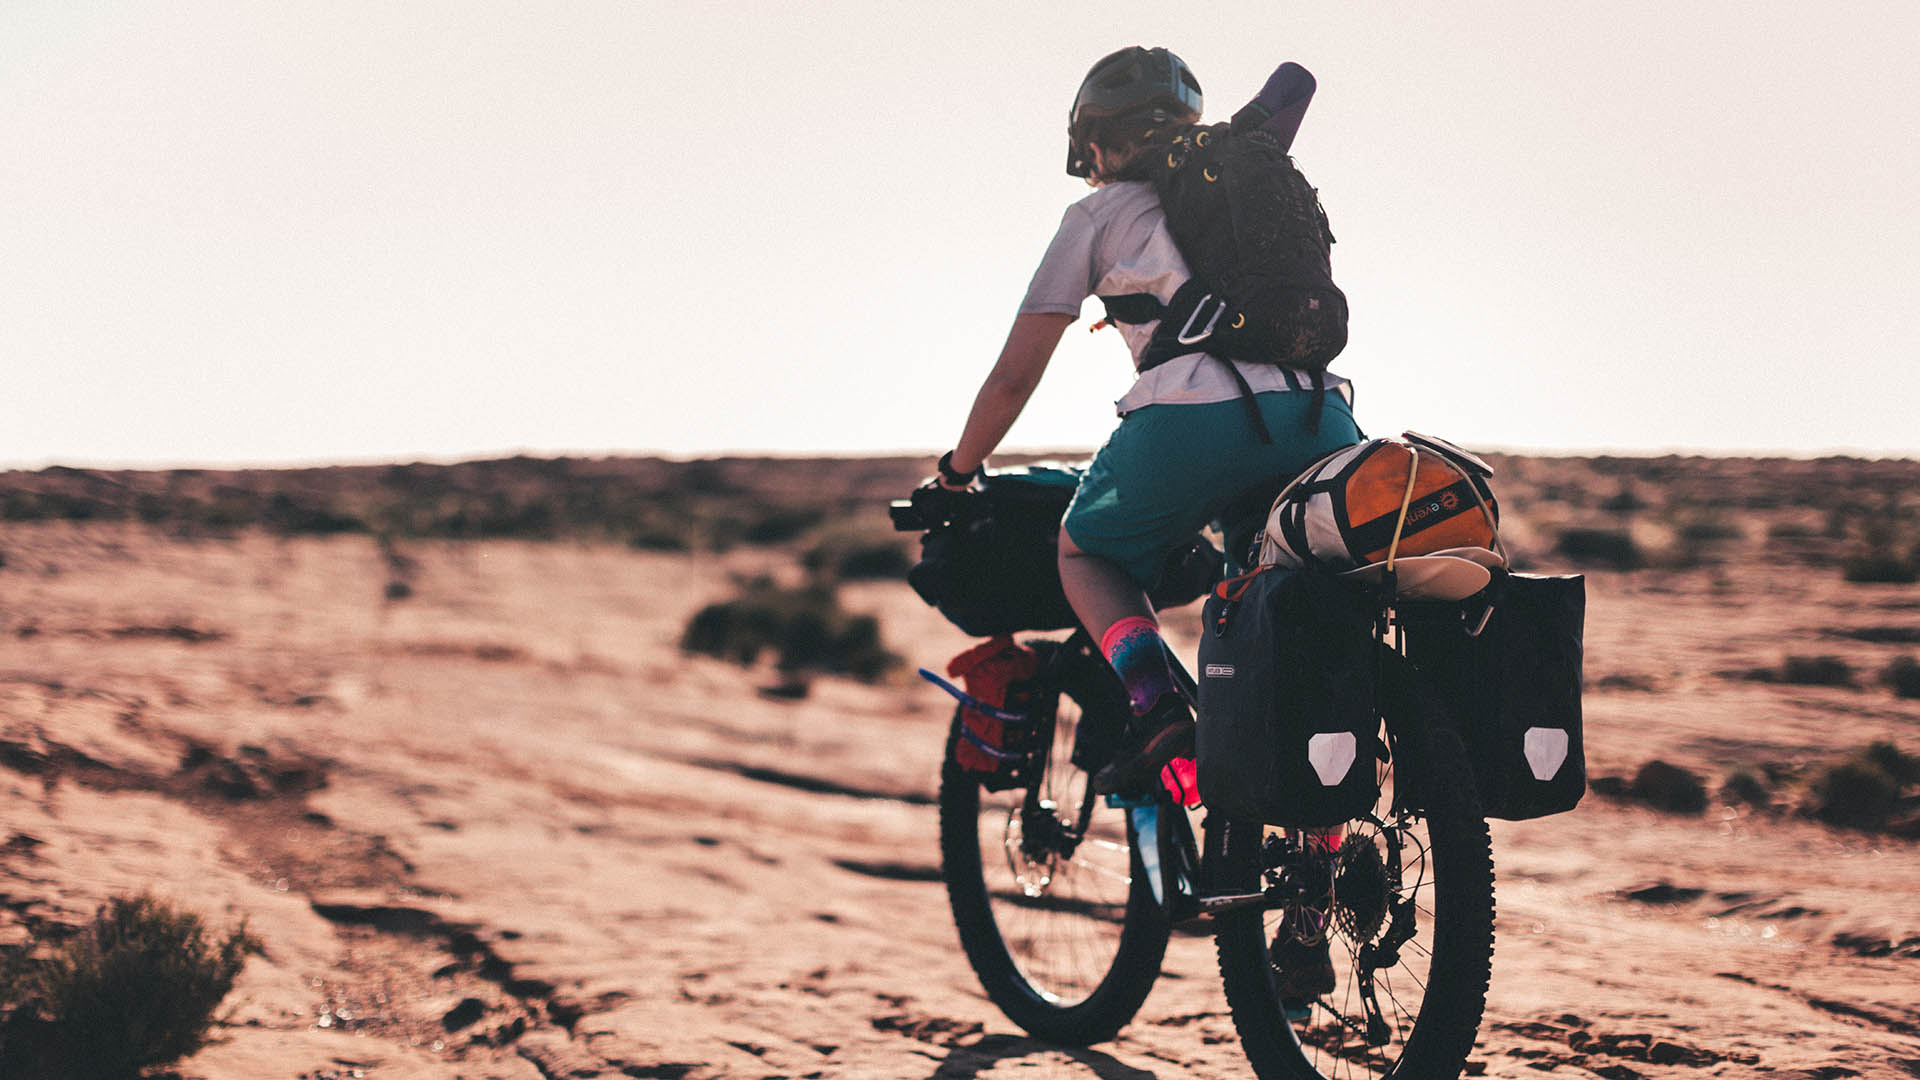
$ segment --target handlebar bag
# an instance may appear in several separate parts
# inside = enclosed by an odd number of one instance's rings
[[[1378,606],[1364,590],[1325,572],[1267,566],[1220,583],[1205,602],[1199,664],[1196,758],[1200,796],[1206,804],[1231,817],[1287,826],[1320,827],[1336,825],[1370,811],[1380,791],[1376,764],[1383,756],[1375,691],[1378,673],[1375,622]]]
[[[1440,695],[1443,707],[1461,733],[1471,758],[1484,812],[1489,818],[1524,820],[1572,810],[1586,791],[1581,700],[1585,595],[1583,577],[1512,574],[1499,581],[1468,611],[1456,605],[1409,605],[1400,612],[1408,657]],[[1469,634],[1483,613],[1487,620],[1477,636]]]
[[[1066,469],[1035,469],[1023,475],[990,476],[970,512],[923,535],[921,560],[907,574],[910,586],[964,632],[981,638],[1019,631],[1045,631],[1073,627],[1076,621],[1059,584],[1056,552],[1058,528],[1077,486],[1078,475]]]
[[[968,497],[964,509],[924,533],[920,561],[908,572],[908,582],[924,600],[967,634],[983,637],[1022,631],[1046,631],[1070,628],[1078,624],[1059,583],[1056,551],[1060,524],[1081,477],[1078,469],[1031,466],[989,473],[981,491]],[[1218,580],[1223,560],[1217,548],[1198,535],[1193,541],[1169,554],[1161,577],[1149,594],[1157,610],[1191,604]]]

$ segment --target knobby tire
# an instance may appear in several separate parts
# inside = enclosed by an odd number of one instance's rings
[[[986,792],[977,776],[956,764],[952,746],[962,723],[956,710],[943,766],[939,802],[943,875],[961,945],[986,994],[1012,1021],[1037,1039],[1081,1046],[1110,1040],[1135,1016],[1157,979],[1170,931],[1166,915],[1153,898],[1123,811],[1088,793],[1089,773],[1070,762],[1079,723],[1112,722],[1118,686],[1108,671],[1066,657],[1049,754],[1029,783],[1056,803],[1061,820],[1072,821],[1083,799],[1095,799],[1090,828],[1071,858],[1046,867],[1021,856],[1015,827],[1028,789]]]
[[[1353,1022],[1365,1019],[1358,997],[1356,932],[1377,941],[1387,931],[1371,929],[1369,917],[1349,915],[1328,934],[1338,984],[1301,1019],[1290,1019],[1278,993],[1278,974],[1268,952],[1282,919],[1278,912],[1248,909],[1222,916],[1216,922],[1217,952],[1226,995],[1246,1055],[1260,1080],[1338,1080],[1395,1077],[1447,1080],[1459,1076],[1477,1035],[1488,987],[1493,946],[1493,876],[1490,837],[1475,794],[1464,746],[1431,706],[1415,705],[1395,736],[1396,762],[1383,767],[1383,795],[1375,816],[1389,824],[1392,786],[1414,787],[1427,812],[1408,831],[1425,845],[1428,886],[1418,887],[1409,871],[1396,891],[1425,893],[1415,898],[1424,935],[1400,950],[1408,968],[1375,972],[1376,985],[1401,977],[1376,997],[1394,1035],[1385,1046],[1369,1046]],[[1265,838],[1280,831],[1238,820],[1208,832],[1229,892],[1253,891],[1263,879]],[[1349,823],[1342,844],[1371,843],[1384,850],[1385,831]],[[1363,853],[1354,848],[1346,858],[1362,861]]]

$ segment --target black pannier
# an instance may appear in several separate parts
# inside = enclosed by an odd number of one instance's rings
[[[1201,644],[1196,760],[1200,795],[1207,805],[1230,817],[1291,826],[1333,826],[1365,813],[1375,804],[1379,789],[1377,765],[1382,758],[1376,688],[1379,655],[1374,623],[1381,606],[1363,588],[1318,570],[1290,570],[1269,566],[1221,583],[1205,601]]]
[[[1500,576],[1485,594],[1464,605],[1408,605],[1401,613],[1407,656],[1440,696],[1443,707],[1459,729],[1471,757],[1484,812],[1490,819],[1523,820],[1572,810],[1586,790],[1581,703],[1585,592],[1583,576]],[[1490,600],[1492,607],[1478,636],[1469,634]]]
[[[1057,568],[1057,540],[1060,524],[1078,483],[1079,471],[1041,465],[988,473],[981,492],[961,495],[924,488],[907,504],[895,504],[896,527],[925,529],[920,560],[907,575],[917,593],[963,631],[980,638],[1021,631],[1046,631],[1074,627],[1077,622],[1060,586]],[[1194,542],[1172,554],[1152,597],[1156,609],[1176,607],[1198,599],[1218,578],[1224,561],[1216,548],[1197,536]]]

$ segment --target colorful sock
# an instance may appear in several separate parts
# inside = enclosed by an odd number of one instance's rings
[[[1162,695],[1175,692],[1174,681],[1166,659],[1166,651],[1155,620],[1142,616],[1132,616],[1118,621],[1108,628],[1101,640],[1101,650],[1124,684],[1134,713],[1141,716],[1149,711]]]

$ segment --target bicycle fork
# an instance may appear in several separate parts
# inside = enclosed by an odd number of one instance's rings
[[[1109,804],[1126,810],[1135,845],[1154,900],[1172,923],[1186,922],[1207,913],[1200,891],[1200,856],[1190,823],[1184,810],[1163,794],[1150,797],[1123,799],[1117,796],[1107,796]]]

